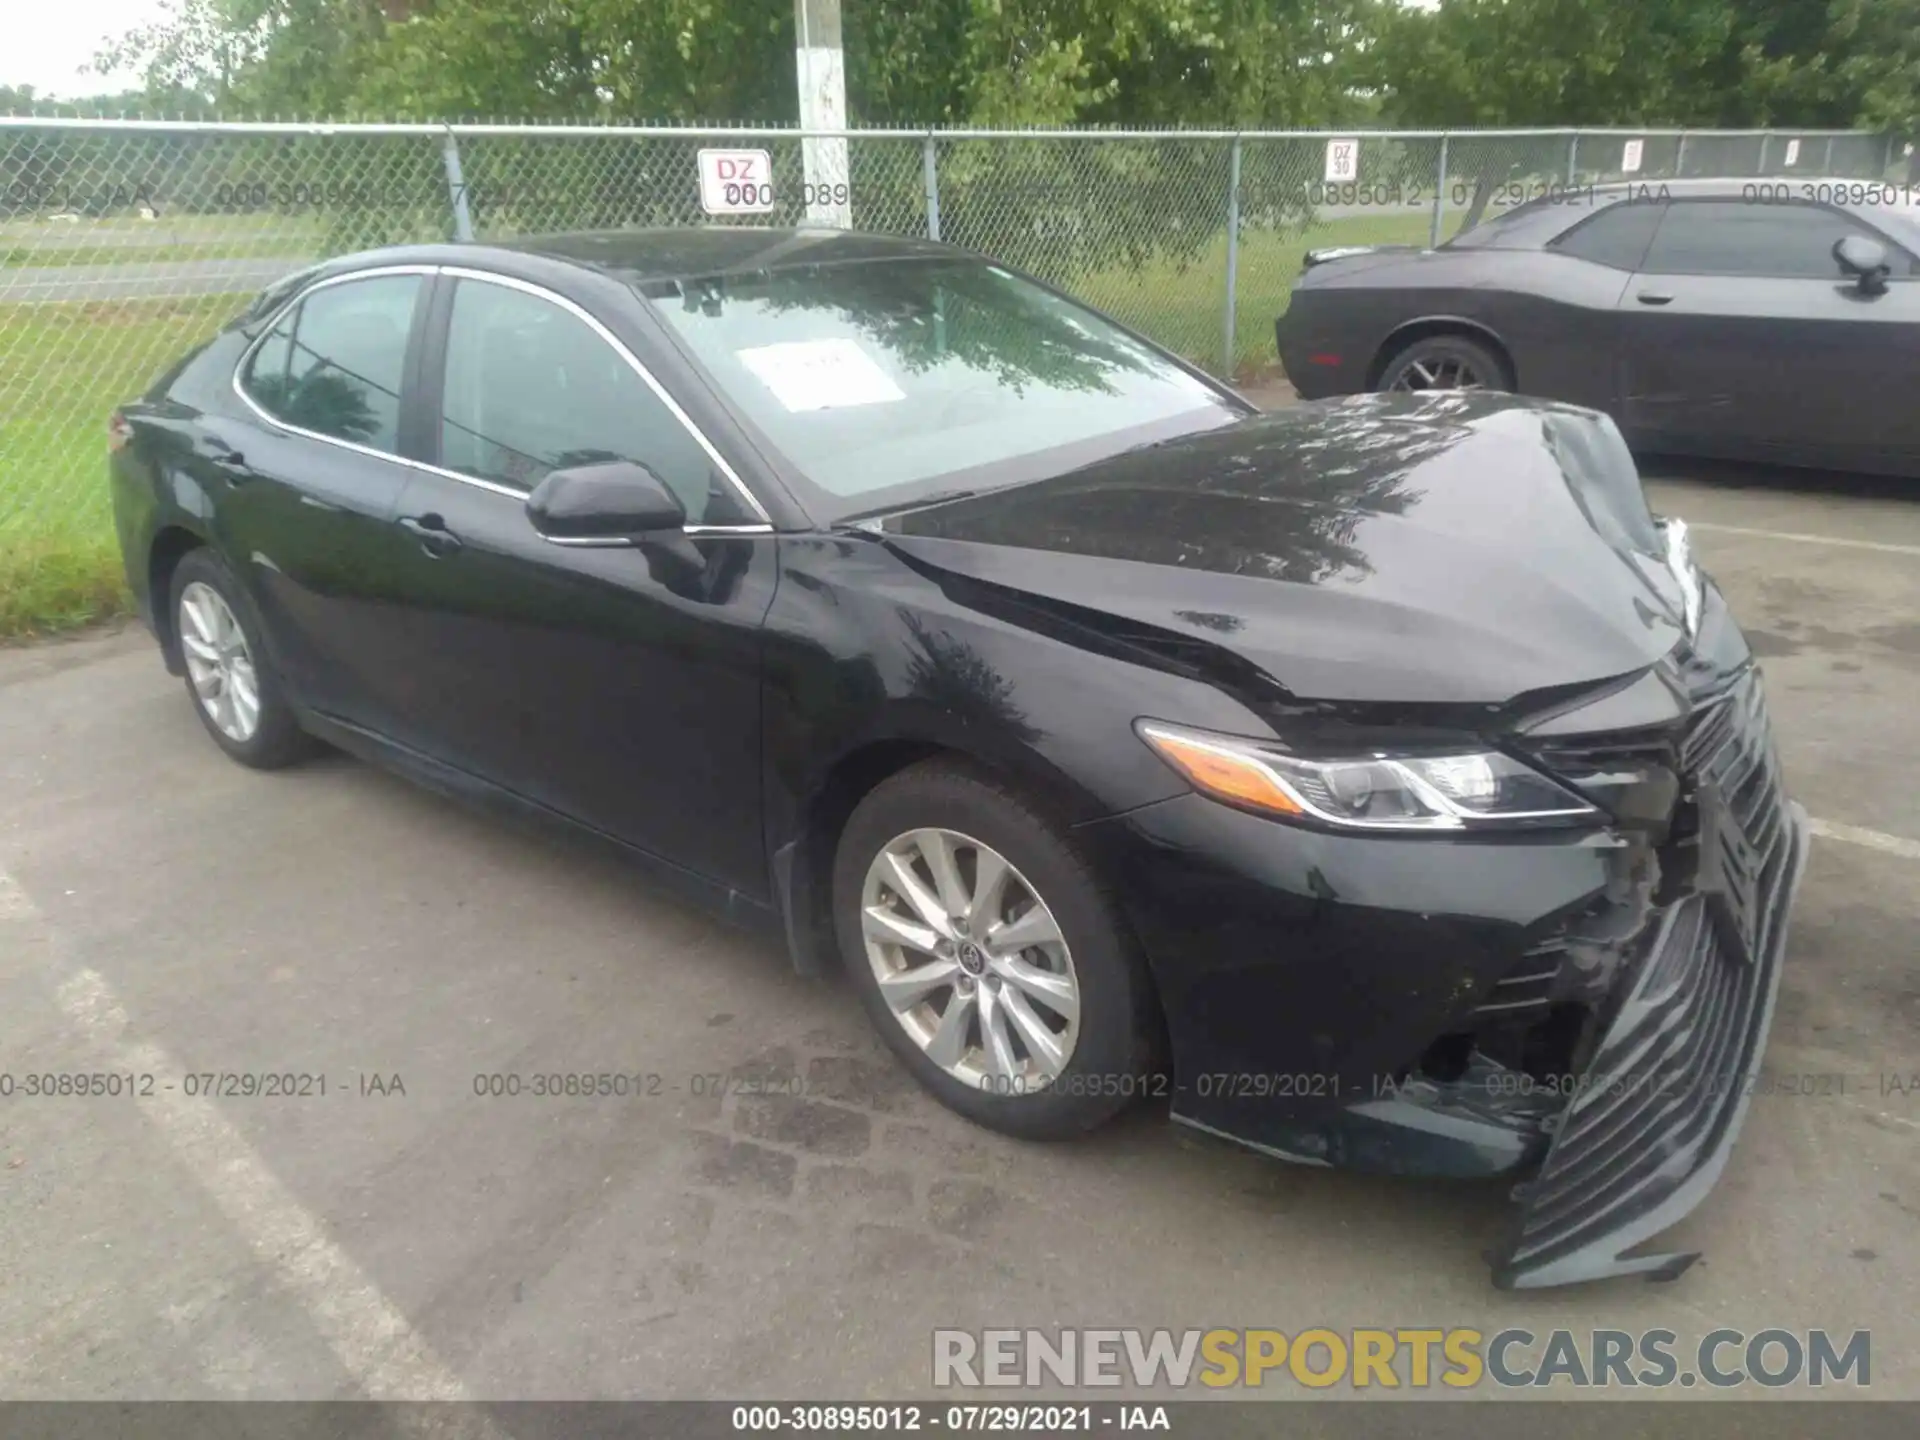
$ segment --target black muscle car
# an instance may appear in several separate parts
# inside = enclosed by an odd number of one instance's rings
[[[992,262],[933,244],[844,233],[723,228],[395,249],[336,260],[282,284],[113,419],[113,496],[130,585],[214,743],[247,766],[287,765],[316,737],[442,788],[595,833],[701,904],[777,936],[803,972],[840,964],[900,1061],[941,1101],[980,1123],[1029,1138],[1080,1134],[1138,1097],[1165,1097],[1175,1120],[1292,1160],[1441,1175],[1531,1174],[1497,1280],[1523,1286],[1683,1267],[1690,1256],[1622,1254],[1697,1204],[1729,1154],[1768,1028],[1805,828],[1782,789],[1753,656],[1675,522],[1656,522],[1616,427],[1590,410],[1495,395],[1376,396],[1268,415],[1095,312]]]
[[[1279,356],[1298,394],[1311,399],[1367,391],[1490,388],[1564,400],[1606,411],[1637,450],[1920,476],[1920,214],[1920,188],[1897,181],[1769,179],[1652,182],[1557,189],[1469,229],[1436,249],[1366,246],[1310,253],[1277,330]]]

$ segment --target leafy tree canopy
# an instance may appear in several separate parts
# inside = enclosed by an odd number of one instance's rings
[[[844,0],[849,104],[856,124],[1346,125],[1374,120],[1418,126],[1620,124],[1865,126],[1913,133],[1920,115],[1920,0],[1443,0],[1421,9],[1397,0]],[[791,122],[795,114],[792,7],[788,0],[178,0],[168,19],[111,45],[101,62],[144,71],[147,107],[261,115]],[[0,90],[0,108],[38,108],[32,94]]]

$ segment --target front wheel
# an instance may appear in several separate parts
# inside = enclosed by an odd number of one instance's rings
[[[875,1026],[920,1082],[948,1107],[987,1127],[1026,1139],[1062,1138],[1089,1131],[1147,1091],[1153,1009],[1145,970],[1115,905],[1086,861],[1051,822],[1005,784],[959,765],[937,760],[910,768],[875,788],[851,815],[835,855],[834,906],[843,959]]]
[[[1383,367],[1377,390],[1393,392],[1422,392],[1454,390],[1511,390],[1513,381],[1502,358],[1484,344],[1455,335],[1437,335],[1414,340],[1391,356]]]

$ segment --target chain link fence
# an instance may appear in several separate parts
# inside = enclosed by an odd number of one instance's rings
[[[1243,373],[1274,362],[1272,331],[1307,249],[1346,244],[1439,243],[1482,217],[1556,186],[1708,175],[1888,177],[1899,157],[1887,137],[1862,133],[1545,131],[1307,133],[871,131],[824,135],[789,130],[86,121],[0,118],[0,633],[8,628],[9,594],[39,567],[105,565],[113,546],[102,469],[107,414],[279,277],[324,257],[402,241],[503,238],[540,232],[643,225],[848,223],[863,230],[930,236],[982,251],[1059,284],[1219,374]],[[771,174],[760,213],[715,219],[703,206],[700,151],[765,151]]]

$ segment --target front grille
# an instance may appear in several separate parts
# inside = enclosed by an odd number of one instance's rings
[[[1682,744],[1682,762],[1689,791],[1716,786],[1733,825],[1722,825],[1712,861],[1722,874],[1698,876],[1700,886],[1663,910],[1626,997],[1615,1013],[1559,1125],[1538,1176],[1525,1188],[1517,1232],[1495,1275],[1503,1286],[1550,1285],[1618,1273],[1678,1272],[1693,1256],[1620,1257],[1622,1252],[1672,1224],[1704,1195],[1732,1143],[1764,1042],[1778,976],[1780,944],[1804,847],[1797,818],[1783,795],[1758,676],[1750,671],[1695,712]],[[1721,891],[1744,893],[1753,903],[1751,945],[1743,944],[1720,923],[1715,903]],[[1697,846],[1699,837],[1682,833],[1670,845]]]
[[[1757,922],[1751,944],[1756,955],[1769,949],[1774,921],[1766,898],[1776,890],[1791,859],[1791,822],[1783,800],[1783,788],[1758,671],[1751,670],[1693,719],[1683,745],[1682,764],[1691,786],[1710,784],[1716,787],[1736,825],[1722,833],[1734,842],[1725,846],[1722,882],[1736,908],[1754,916]]]

